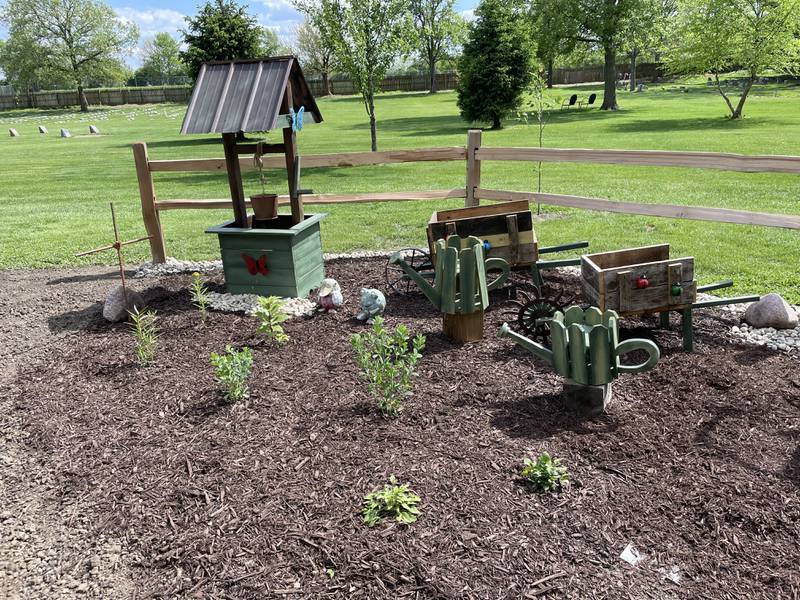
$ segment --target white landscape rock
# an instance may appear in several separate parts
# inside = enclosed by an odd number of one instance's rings
[[[121,285],[113,288],[106,298],[103,308],[102,314],[105,319],[111,322],[121,322],[127,320],[129,311],[131,311],[135,308],[141,309],[145,306],[144,301],[141,295],[128,287],[126,294]]]
[[[258,304],[260,296],[255,294],[232,294],[213,292],[208,292],[208,303],[209,307],[215,310],[223,312],[242,312],[249,315],[252,315]],[[312,315],[317,305],[310,300],[303,298],[283,298],[283,311],[288,315],[292,317],[298,317]]]
[[[744,321],[751,326],[757,328],[792,329],[796,328],[798,324],[798,312],[793,308],[777,293],[770,293],[761,298],[761,300],[750,305],[747,309],[744,315]]]

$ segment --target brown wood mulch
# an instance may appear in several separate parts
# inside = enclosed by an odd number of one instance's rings
[[[383,260],[330,262],[327,272],[341,282],[347,303],[343,312],[287,322],[291,342],[278,350],[264,343],[250,317],[214,313],[203,327],[186,291],[155,295],[162,331],[156,363],[143,369],[134,363],[131,340],[123,326],[100,323],[52,345],[44,359],[23,369],[18,407],[46,468],[56,471],[65,505],[78,501],[95,517],[95,529],[121,535],[140,558],[138,597],[284,598],[796,598],[800,592],[798,558],[800,459],[800,377],[797,358],[729,343],[724,334],[730,325],[719,312],[697,317],[697,352],[682,353],[678,333],[646,330],[656,320],[626,321],[625,335],[653,335],[664,355],[656,370],[619,379],[609,413],[586,421],[560,406],[560,377],[510,342],[493,336],[505,317],[507,291],[497,293],[487,319],[487,337],[481,342],[457,347],[440,336],[441,319],[421,294],[389,296],[388,325],[404,324],[428,337],[413,393],[399,419],[381,418],[359,377],[347,339],[364,326],[354,320],[360,286],[383,287]],[[392,473],[422,496],[422,515],[414,526],[386,525],[370,529],[360,521],[361,498],[387,481]],[[231,406],[222,402],[207,356],[228,344],[252,346],[256,359],[249,402]],[[538,495],[521,486],[516,475],[523,457],[546,451],[562,459],[571,472],[573,486],[560,494]],[[634,568],[618,558],[628,543],[634,543],[646,559]]]

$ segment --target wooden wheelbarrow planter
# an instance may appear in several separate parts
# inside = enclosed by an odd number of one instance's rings
[[[465,239],[471,236],[480,239],[483,243],[486,258],[500,258],[506,261],[511,269],[530,268],[536,286],[542,286],[541,271],[566,266],[576,266],[581,263],[578,258],[547,260],[542,260],[541,255],[588,247],[587,240],[549,247],[540,247],[533,224],[533,218],[527,199],[459,209],[437,211],[432,214],[427,227],[427,237],[432,262],[435,258],[436,241],[454,235]]]
[[[662,328],[669,328],[669,311],[682,313],[683,348],[687,351],[693,350],[693,338],[692,315],[693,309],[757,301],[760,296],[744,296],[697,302],[697,293],[729,287],[733,285],[732,279],[699,287],[695,278],[693,257],[670,258],[670,244],[656,245],[585,255],[581,259],[581,273],[585,300],[602,311],[613,310],[621,316],[626,316],[659,313]]]

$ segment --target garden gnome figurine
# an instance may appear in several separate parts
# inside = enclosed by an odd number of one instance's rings
[[[386,300],[384,294],[379,290],[372,288],[362,288],[360,293],[361,301],[361,312],[355,317],[361,321],[366,320],[367,323],[372,323],[374,317],[383,313],[386,307]]]
[[[336,280],[331,278],[324,278],[318,289],[317,295],[319,307],[326,312],[338,309],[343,303],[343,297],[340,286]]]

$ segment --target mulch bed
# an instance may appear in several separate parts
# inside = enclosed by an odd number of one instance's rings
[[[137,367],[125,326],[99,323],[51,346],[48,356],[22,373],[19,407],[46,468],[56,470],[65,505],[78,501],[96,518],[96,529],[124,537],[140,559],[140,597],[289,598],[789,598],[800,594],[798,558],[800,460],[798,418],[800,383],[797,358],[732,344],[724,337],[729,325],[718,312],[697,317],[696,352],[682,353],[677,331],[650,331],[656,320],[626,321],[624,335],[652,335],[662,349],[662,360],[653,372],[619,378],[609,413],[589,421],[565,410],[559,401],[560,377],[509,341],[494,337],[508,307],[506,291],[497,293],[487,317],[486,339],[459,347],[441,337],[441,317],[421,294],[388,297],[387,325],[405,324],[428,337],[413,393],[399,419],[382,419],[358,376],[348,337],[365,326],[354,320],[360,286],[383,287],[383,260],[329,262],[327,272],[343,285],[347,310],[286,323],[291,342],[277,350],[264,342],[250,317],[214,313],[203,327],[186,291],[151,293],[162,331],[156,363]],[[422,516],[412,527],[389,524],[370,529],[359,519],[362,496],[386,483],[392,473],[422,496]],[[256,359],[248,403],[224,404],[207,357],[227,344],[252,346]],[[573,486],[559,494],[534,494],[517,480],[522,458],[546,451],[562,459],[572,475]],[[630,541],[647,557],[635,568],[618,558]],[[664,577],[673,569],[681,576],[678,584]]]

